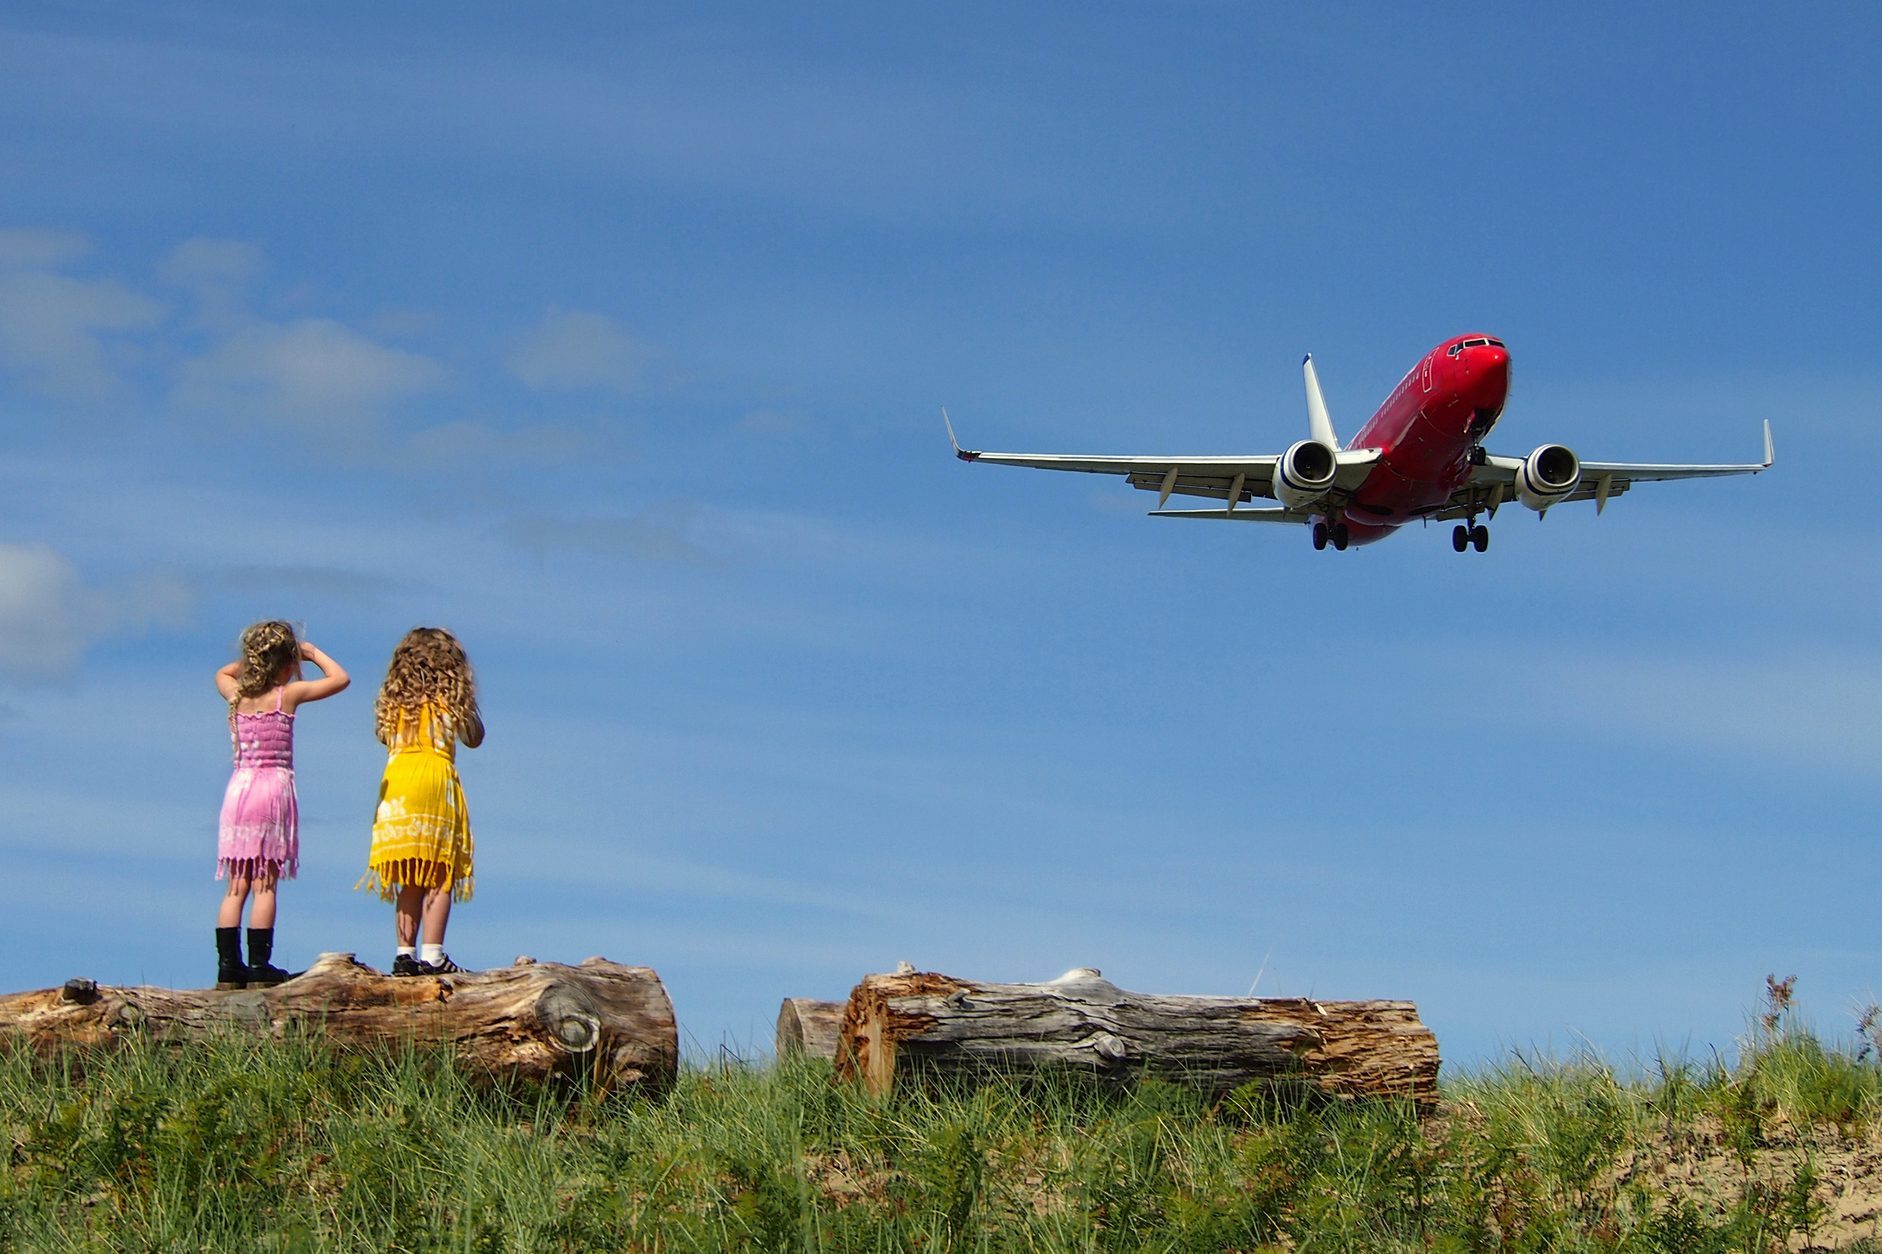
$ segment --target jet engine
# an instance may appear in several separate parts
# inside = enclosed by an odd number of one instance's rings
[[[1526,457],[1516,471],[1514,488],[1517,499],[1529,509],[1542,512],[1571,495],[1580,484],[1580,463],[1575,453],[1563,445],[1543,445]]]
[[[1337,469],[1336,450],[1321,441],[1306,438],[1292,445],[1276,462],[1272,478],[1273,496],[1290,509],[1301,510],[1308,509],[1321,500],[1332,487]]]

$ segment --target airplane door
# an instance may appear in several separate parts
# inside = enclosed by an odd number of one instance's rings
[[[1423,360],[1421,368],[1421,385],[1424,392],[1430,392],[1433,387],[1433,369],[1436,353],[1432,352]]]

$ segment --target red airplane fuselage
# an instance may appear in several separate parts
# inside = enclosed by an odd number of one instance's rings
[[[1380,449],[1382,456],[1345,506],[1341,520],[1347,525],[1352,545],[1371,543],[1444,504],[1471,474],[1470,455],[1495,423],[1506,403],[1510,381],[1509,353],[1501,340],[1484,334],[1468,334],[1448,340],[1430,351],[1398,385],[1346,447]]]

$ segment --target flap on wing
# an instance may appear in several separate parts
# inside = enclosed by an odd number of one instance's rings
[[[1305,524],[1311,521],[1312,515],[1284,508],[1262,507],[1264,508],[1240,509],[1157,510],[1150,513],[1151,517],[1164,517],[1295,524]]]
[[[1157,470],[1137,470],[1129,473],[1129,481],[1134,488],[1158,492],[1163,500],[1170,494],[1200,497],[1226,501],[1234,491],[1237,503],[1272,496],[1272,458],[1266,465],[1245,464],[1224,468],[1191,462],[1168,464]]]
[[[1375,448],[1337,450],[1336,459],[1335,487],[1349,493],[1357,489],[1364,481],[1382,455],[1382,450]]]

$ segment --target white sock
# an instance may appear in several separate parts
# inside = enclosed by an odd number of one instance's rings
[[[444,958],[445,951],[442,943],[424,943],[422,947],[420,960],[429,965],[436,964]]]
[[[417,946],[398,946],[395,952],[396,956],[407,957],[416,957],[417,951]]]

